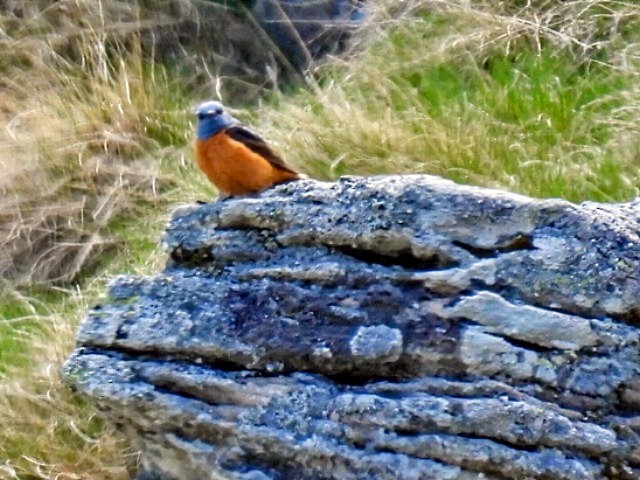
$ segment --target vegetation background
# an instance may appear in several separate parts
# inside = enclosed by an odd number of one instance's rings
[[[624,201],[637,196],[640,183],[640,5],[634,1],[576,0],[517,0],[489,1],[441,0],[369,1],[369,17],[348,52],[313,66],[307,75],[297,75],[268,45],[237,8],[209,0],[93,0],[25,1],[1,0],[0,11],[0,478],[127,479],[135,472],[136,456],[124,439],[59,382],[57,371],[72,348],[75,328],[89,306],[99,301],[109,277],[117,273],[147,273],[161,268],[164,261],[157,239],[173,205],[214,197],[215,193],[192,163],[193,119],[189,110],[203,99],[220,98],[238,108],[233,112],[274,142],[292,165],[318,179],[333,179],[343,174],[430,173],[467,183],[497,187],[539,197],[561,197],[569,200]]]

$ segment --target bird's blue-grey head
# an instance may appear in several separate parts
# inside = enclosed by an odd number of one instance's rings
[[[232,116],[225,112],[223,105],[219,102],[215,101],[207,101],[198,106],[195,112],[198,118],[197,135],[199,140],[205,140],[226,128],[237,122]]]

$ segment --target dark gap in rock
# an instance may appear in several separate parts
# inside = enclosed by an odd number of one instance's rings
[[[373,382],[387,380],[388,378],[381,374],[375,375],[368,374],[364,372],[342,372],[344,373],[326,374],[323,376],[332,381],[333,383],[342,387],[361,387]],[[399,380],[403,378],[399,377],[394,380]]]
[[[176,264],[179,264],[187,266],[194,266],[209,262],[212,260],[210,249],[207,247],[202,247],[190,250],[178,247],[172,250],[170,254],[170,260]],[[170,263],[168,267],[172,266]]]
[[[538,353],[547,353],[554,350],[553,348],[547,347],[528,341],[511,337],[500,333],[490,332],[491,334],[499,337],[503,339],[510,344],[514,346]]]
[[[396,428],[390,431],[400,436],[412,438],[431,435],[455,435],[455,437],[471,440],[475,440],[490,441],[512,449],[530,452],[534,452],[538,450],[540,446],[538,445],[530,445],[512,442],[502,439],[495,438],[467,432],[449,431],[445,428],[439,428],[435,427],[429,428],[426,425],[422,424],[418,426],[419,430],[411,428]]]
[[[478,247],[473,246],[457,240],[453,240],[452,244],[470,253],[478,258],[494,258],[498,255],[497,249],[490,249]]]
[[[165,379],[150,379],[142,376],[143,380],[153,386],[154,390],[159,393],[178,396],[182,398],[199,401],[211,406],[234,405],[237,403],[231,402],[224,402],[216,401],[216,396],[220,396],[216,390],[212,393],[203,389],[199,391],[195,388],[184,385],[177,385]]]
[[[443,255],[435,254],[426,258],[422,258],[415,255],[408,249],[403,250],[394,255],[388,254],[384,254],[370,250],[362,249],[346,246],[334,246],[333,249],[343,254],[365,263],[387,266],[398,266],[408,270],[434,270],[447,268],[451,268],[459,266],[459,262]]]
[[[353,367],[354,369],[348,371],[328,372],[319,372],[315,370],[305,370],[311,373],[321,375],[331,381],[337,386],[347,388],[364,386],[381,382],[395,382],[399,383],[408,381],[425,374],[425,366],[417,359],[410,356],[404,356],[399,361],[383,365],[375,365],[368,369],[364,366]],[[462,380],[466,375],[458,361],[452,357],[449,362],[442,360],[436,365],[431,365],[426,374],[446,376],[455,379]],[[380,393],[380,397],[387,394]],[[394,394],[389,394],[390,399]]]
[[[540,303],[537,298],[528,296],[522,293],[518,296],[523,302],[539,308],[558,313],[580,317],[586,320],[594,320],[610,319],[617,322],[635,327],[640,327],[640,308],[636,308],[624,313],[608,313],[599,308],[599,304],[597,302],[593,308],[584,308],[577,305],[566,304],[562,306],[558,306],[552,307],[546,304]]]
[[[200,355],[191,355],[177,354],[172,352],[148,349],[139,349],[118,345],[110,345],[108,348],[103,345],[99,345],[83,344],[84,349],[83,354],[87,354],[112,355],[120,360],[140,362],[167,363],[180,363],[200,368],[204,368],[226,372],[254,371],[248,369],[241,363],[228,360],[216,359],[207,359]],[[276,373],[270,374],[262,371],[256,371],[256,376],[270,377],[279,375]]]
[[[543,303],[534,298],[530,298],[525,294],[521,293],[518,298],[518,300],[525,304],[552,312],[554,312],[566,315],[581,317],[586,320],[597,319],[601,319],[605,317],[602,315],[595,315],[587,309],[581,308],[577,305],[551,306],[548,304]],[[552,301],[555,299],[550,299],[547,301]]]
[[[622,418],[635,418],[640,410],[640,385],[637,384],[637,380],[632,379],[628,382],[623,383],[618,386],[615,391],[616,399],[614,403],[615,407],[619,410],[618,415]],[[638,426],[633,428],[640,436],[640,426]]]
[[[294,363],[288,367],[272,372],[263,369],[249,369],[244,365],[238,362],[218,359],[213,360],[204,358],[198,355],[190,356],[157,351],[141,350],[119,346],[112,346],[108,350],[103,347],[86,346],[86,354],[94,353],[113,355],[120,359],[129,361],[159,363],[179,363],[190,366],[229,373],[250,372],[252,377],[269,378],[289,375],[296,372],[306,372],[323,377],[342,387],[359,387],[372,383],[384,381],[404,381],[416,376],[411,365],[401,361],[382,366],[378,365],[363,365],[350,371],[328,372],[323,372]],[[158,388],[172,389],[172,387],[163,385]],[[144,377],[144,381],[151,382]]]
[[[516,388],[528,389],[540,387],[528,382],[514,382],[514,386],[510,386],[497,380],[489,379],[482,380],[478,377],[462,371],[459,375],[439,375],[430,377],[435,380],[443,380],[447,382],[443,384],[423,384],[420,379],[415,383],[408,383],[405,388],[400,382],[397,387],[389,382],[383,382],[381,386],[377,386],[371,390],[375,395],[394,400],[404,398],[408,395],[420,394],[459,399],[494,399],[500,397],[516,402],[524,401],[530,403],[538,401],[542,403],[551,401],[538,398],[537,394],[520,392]],[[582,411],[572,409],[571,412],[578,416],[572,416],[566,411],[558,412],[573,419],[582,419],[584,415]],[[540,390],[540,394],[546,394],[553,399],[557,397],[557,391],[551,387],[545,387],[545,390]]]
[[[478,258],[494,258],[503,253],[507,253],[515,251],[528,250],[534,250],[537,248],[533,246],[533,241],[531,235],[518,235],[506,243],[494,248],[488,248],[475,246],[455,239],[452,244],[470,253]]]
[[[604,478],[610,480],[638,480],[638,470],[634,469],[627,465],[625,459],[607,459],[603,469]]]
[[[122,330],[122,324],[121,327],[117,329],[115,337],[116,340],[126,340],[128,337],[129,336],[128,332]]]
[[[615,399],[608,398],[598,398],[584,394],[577,393],[572,391],[565,391],[568,375],[570,375],[572,370],[570,364],[566,369],[562,370],[558,373],[558,385],[555,386],[547,385],[535,392],[535,397],[542,401],[554,404],[562,409],[580,413],[582,419],[600,419],[609,414],[615,410]],[[513,384],[518,387],[521,385]]]
[[[640,327],[640,307],[627,312],[619,314],[611,314],[611,318],[626,324],[636,327]]]

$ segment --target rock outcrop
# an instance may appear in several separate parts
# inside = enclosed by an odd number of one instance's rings
[[[164,271],[152,277],[120,277],[113,282],[107,302],[94,308],[78,333],[78,346],[62,371],[66,381],[120,427],[142,453],[139,479],[566,479],[640,479],[640,203],[578,205],[556,200],[539,200],[493,190],[459,185],[430,176],[393,176],[367,179],[345,178],[336,183],[301,181],[279,186],[258,196],[176,209],[163,241],[170,258]]]

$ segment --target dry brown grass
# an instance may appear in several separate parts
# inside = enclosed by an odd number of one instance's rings
[[[6,33],[0,40],[3,100],[0,108],[0,166],[4,173],[0,186],[0,277],[14,284],[46,283],[74,280],[81,270],[93,264],[98,254],[118,243],[106,228],[118,215],[135,208],[140,196],[152,201],[158,189],[159,165],[145,152],[153,143],[144,135],[145,116],[156,116],[160,106],[157,96],[163,85],[144,85],[149,78],[139,53],[134,51],[117,58],[109,50],[120,46],[92,25],[82,25],[84,16],[94,20],[100,17],[86,8],[91,2],[62,2],[52,7],[39,9],[29,3],[30,11],[21,13],[22,19],[8,13],[0,17],[0,25]]]
[[[606,49],[610,55],[613,49],[628,43],[630,30],[637,21],[637,3],[630,1],[606,0],[515,0],[502,2],[455,0],[413,0],[408,2],[402,2],[403,14],[439,13],[448,15],[451,22],[460,25],[461,29],[452,28],[450,34],[439,39],[437,52],[455,52],[458,47],[472,47],[475,54],[487,49],[496,48],[500,51],[513,51],[523,40],[539,51],[548,46],[571,49],[576,54],[576,60],[584,59],[595,60],[598,53]],[[398,21],[398,15],[394,15],[392,21]]]
[[[0,330],[4,335],[2,346],[6,346],[9,339],[28,348],[13,355],[15,365],[0,375],[0,479],[16,479],[41,478],[45,479],[122,480],[130,478],[129,469],[135,466],[137,459],[136,453],[127,446],[123,438],[115,433],[112,427],[104,425],[94,412],[73,395],[59,380],[58,369],[72,347],[76,322],[70,320],[86,308],[84,293],[70,291],[63,309],[54,312],[37,300],[14,293],[13,300],[24,307],[26,314],[14,319],[10,334],[6,330],[8,326],[0,320]]]
[[[247,33],[247,23],[236,14],[214,3],[173,0],[151,4],[123,1],[64,0],[57,2],[7,2],[0,11],[0,169],[0,279],[15,285],[69,283],[90,270],[105,250],[112,250],[125,241],[113,232],[113,224],[141,214],[149,204],[159,206],[164,199],[159,193],[176,182],[173,170],[185,167],[178,162],[191,141],[190,108],[197,99],[216,96],[223,80],[227,96],[243,92],[245,100],[255,96],[267,81],[279,82],[270,52],[258,46],[261,39]]]

